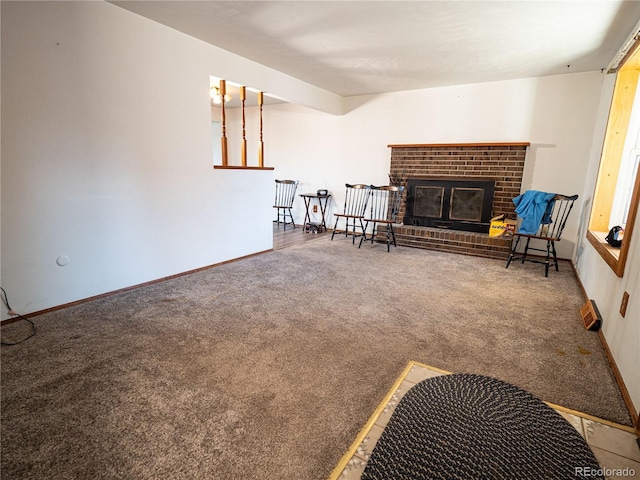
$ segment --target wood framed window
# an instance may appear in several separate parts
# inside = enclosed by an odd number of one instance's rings
[[[623,276],[631,237],[633,233],[640,194],[640,175],[638,171],[638,163],[640,159],[640,89],[638,83],[640,76],[640,49],[637,41],[618,69],[602,152],[587,235],[588,239],[619,278]],[[624,227],[624,237],[619,248],[611,247],[605,239],[610,229],[617,224]]]

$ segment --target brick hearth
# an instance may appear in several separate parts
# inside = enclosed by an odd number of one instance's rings
[[[495,143],[493,144],[435,144],[391,145],[390,177],[403,179],[433,176],[444,177],[491,178],[495,180],[495,193],[492,208],[492,217],[503,214],[515,220],[515,208],[512,199],[520,194],[526,151],[530,143]],[[487,234],[406,225],[394,226],[398,245],[501,259],[507,259],[511,243],[509,238],[491,237]],[[405,203],[403,198],[399,216],[400,221],[404,216]]]

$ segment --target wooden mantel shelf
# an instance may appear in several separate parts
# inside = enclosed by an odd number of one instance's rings
[[[493,143],[453,143],[431,144],[391,144],[387,147],[394,148],[421,147],[471,147],[476,146],[480,147],[495,146],[507,146],[526,147],[530,146],[530,142],[497,142]]]
[[[268,167],[246,166],[233,166],[213,165],[214,169],[240,170],[274,170],[275,167]]]

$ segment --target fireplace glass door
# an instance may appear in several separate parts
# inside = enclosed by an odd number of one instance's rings
[[[414,225],[484,233],[488,233],[492,211],[495,186],[495,180],[485,178],[423,177],[421,178],[409,178],[407,182],[407,194],[404,220],[404,225]]]
[[[480,188],[466,188],[454,187],[452,189],[449,216],[450,220],[462,220],[476,222],[481,222],[482,218],[482,210],[484,190]]]
[[[414,212],[420,216],[434,218],[441,218],[443,214],[444,200],[444,188],[436,186],[418,186],[415,190]]]

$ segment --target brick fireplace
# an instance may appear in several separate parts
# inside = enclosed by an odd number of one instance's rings
[[[510,218],[515,218],[515,208],[512,199],[520,194],[526,151],[530,143],[483,143],[481,144],[430,144],[388,145],[391,149],[390,177],[396,179],[401,177],[405,185],[408,179],[418,180],[428,178],[485,179],[493,179],[495,183],[491,217],[504,214]],[[410,225],[395,226],[397,244],[401,245],[492,258],[507,259],[511,243],[509,238],[491,237],[487,234],[441,228]],[[405,194],[398,218],[403,219],[407,208]]]

